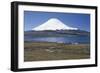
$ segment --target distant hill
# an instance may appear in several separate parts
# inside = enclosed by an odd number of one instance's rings
[[[72,35],[85,35],[89,36],[90,34],[91,33],[86,31],[80,30],[46,30],[42,31],[24,31],[24,36],[33,36],[40,37],[45,36],[43,37],[48,36],[59,36],[57,37],[61,36]]]

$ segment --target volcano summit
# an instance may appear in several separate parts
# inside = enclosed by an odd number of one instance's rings
[[[56,18],[52,18],[50,19],[44,23],[32,29],[32,30],[37,31],[51,30],[78,30],[78,28],[71,27],[63,23],[63,22]]]

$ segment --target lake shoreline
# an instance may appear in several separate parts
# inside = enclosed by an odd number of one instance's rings
[[[35,41],[25,41],[23,42],[35,43],[51,43],[64,44],[68,45],[75,44],[91,44],[89,43],[85,43],[81,42],[83,43],[79,42],[67,42],[69,43],[65,42],[51,42],[43,41],[39,41],[35,40],[37,41],[33,40]]]

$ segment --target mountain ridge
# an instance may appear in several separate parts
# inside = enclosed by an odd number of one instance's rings
[[[52,30],[39,31],[33,31],[29,30],[31,31],[25,31],[24,34],[26,36],[30,35],[33,36],[38,36],[36,37],[41,36],[63,36],[67,34],[68,35],[82,35],[85,36],[83,35],[89,36],[90,34],[91,33],[86,31],[80,30],[57,30],[53,31],[55,30],[50,31]]]

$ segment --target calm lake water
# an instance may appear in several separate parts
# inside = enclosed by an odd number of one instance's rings
[[[69,36],[57,37],[34,37],[28,36],[24,36],[24,41],[28,41],[39,42],[51,42],[64,43],[70,43],[68,44],[73,43],[71,44],[76,43],[87,43],[85,44],[90,43],[90,36],[82,35],[67,35]]]

